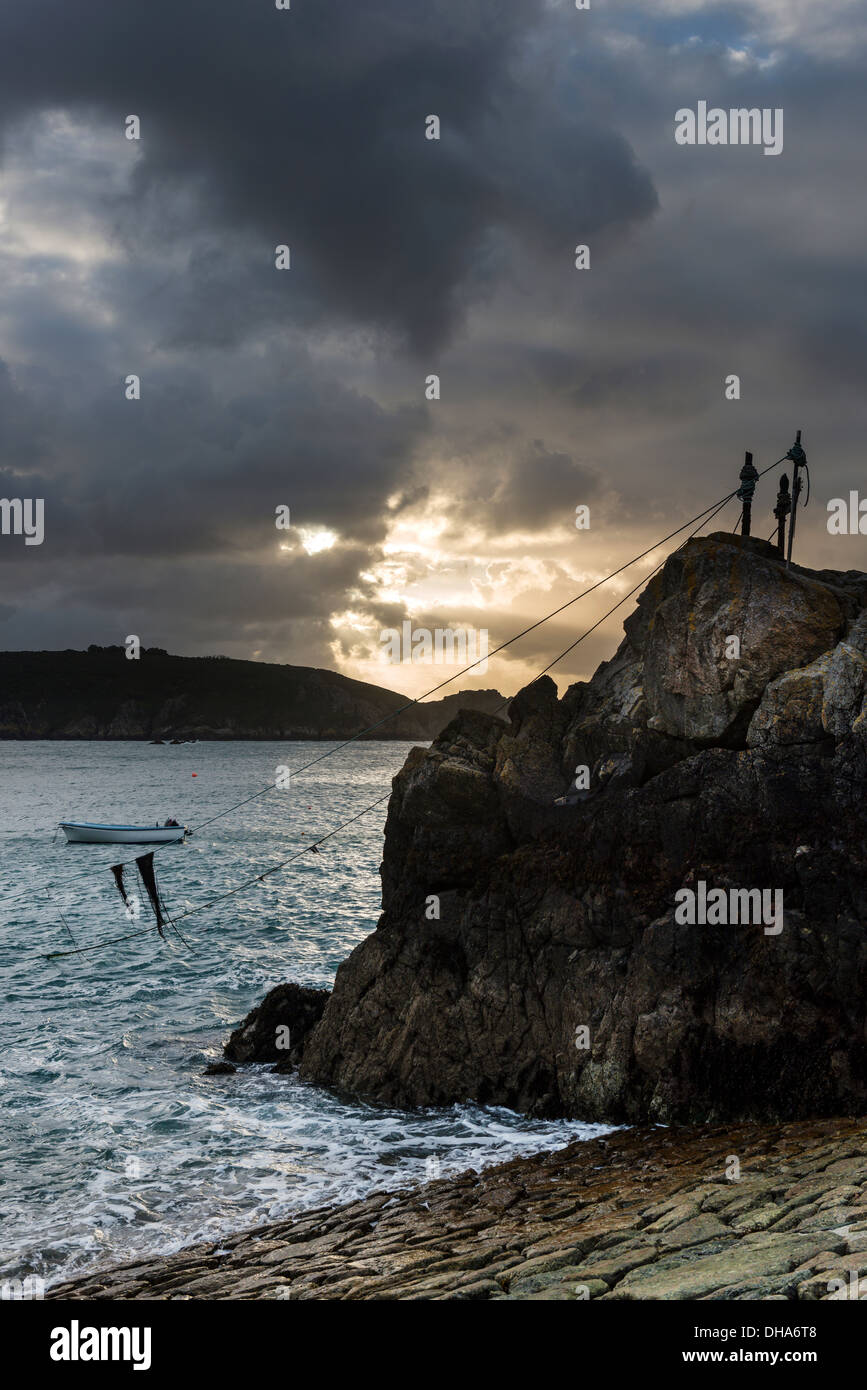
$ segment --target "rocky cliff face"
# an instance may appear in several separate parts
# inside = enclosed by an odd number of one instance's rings
[[[616,656],[559,701],[552,681],[543,677],[512,701],[509,726],[480,713],[461,713],[426,751],[415,749],[396,779],[387,821],[381,923],[341,967],[325,1012],[304,1043],[300,1072],[311,1081],[398,1105],[436,1105],[471,1099],[541,1114],[615,1120],[694,1121],[862,1113],[867,1103],[867,816],[867,574],[786,570],[769,545],[721,534],[689,542],[645,588]],[[729,923],[688,924],[683,890],[725,893]],[[746,921],[742,889],[782,892],[783,916]],[[588,769],[589,786],[557,806],[579,767]]]

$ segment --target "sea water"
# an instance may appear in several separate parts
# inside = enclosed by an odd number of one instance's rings
[[[377,925],[385,802],[287,869],[179,923],[187,945],[171,932],[160,941],[144,901],[140,917],[128,916],[109,867],[147,851],[133,846],[67,845],[55,826],[61,819],[148,824],[172,816],[192,828],[276,780],[280,766],[292,769],[333,748],[334,744],[221,742],[158,746],[134,742],[6,742],[0,748],[0,1279],[40,1276],[48,1284],[95,1266],[167,1251],[310,1208],[488,1165],[605,1131],[605,1126],[531,1120],[503,1109],[469,1105],[409,1112],[350,1102],[259,1066],[216,1078],[202,1075],[232,1028],[278,982],[330,987],[338,964]],[[218,819],[183,844],[164,847],[155,854],[159,883],[170,910],[178,916],[249,880],[387,794],[411,744],[365,741],[340,750],[296,778]],[[103,949],[52,959],[45,955],[127,936]]]

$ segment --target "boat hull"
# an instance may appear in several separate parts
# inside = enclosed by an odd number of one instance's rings
[[[185,827],[110,825],[79,823],[60,823],[69,843],[163,844],[182,841],[185,835]]]

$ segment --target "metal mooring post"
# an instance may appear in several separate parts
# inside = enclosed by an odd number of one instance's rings
[[[753,464],[753,455],[748,450],[745,454],[745,461],[740,473],[741,485],[736,495],[743,501],[742,522],[742,536],[749,537],[751,529],[751,507],[756,485],[759,475]]]
[[[780,480],[780,485],[777,500],[777,504],[774,509],[774,514],[778,521],[777,548],[782,558],[785,554],[786,517],[791,513],[791,500],[789,480],[787,475],[783,474]]]
[[[807,468],[807,457],[801,445],[801,430],[798,430],[795,443],[785,456],[794,463],[793,471],[791,517],[789,529],[786,563],[788,568],[791,562],[799,497],[803,487],[803,482],[800,476],[800,468]]]

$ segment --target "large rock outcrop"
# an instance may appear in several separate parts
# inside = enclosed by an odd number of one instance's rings
[[[841,630],[845,599],[826,583],[779,565],[775,551],[699,542],[675,553],[642,593],[636,612],[624,625],[631,647],[643,663],[643,686],[652,715],[652,726],[671,735],[716,744],[741,741],[744,721],[773,677],[803,666],[831,648]],[[727,655],[727,639],[734,636],[741,647],[738,660]]]
[[[394,782],[386,829],[382,921],[339,969],[332,996],[302,1049],[302,1077],[392,1105],[436,1105],[471,1099],[541,1114],[614,1120],[697,1121],[862,1113],[867,1106],[867,814],[867,574],[786,570],[769,545],[720,534],[688,543],[646,588],[616,656],[560,700],[548,677],[536,682],[511,703],[509,725],[480,713],[459,715],[426,752],[415,749]],[[682,889],[782,891],[784,917],[725,925],[689,925],[681,919]],[[556,806],[580,766],[588,770],[590,785]]]

